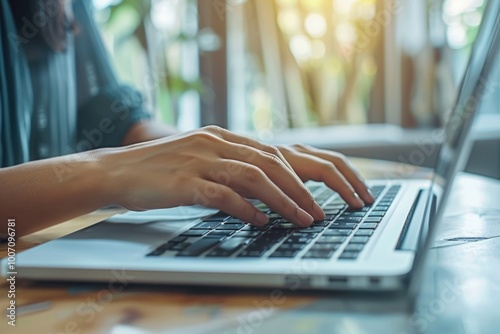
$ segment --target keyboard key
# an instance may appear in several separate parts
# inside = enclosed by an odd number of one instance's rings
[[[248,224],[247,224],[239,231],[264,231],[271,227],[270,226],[269,224],[268,224],[264,226],[260,227],[255,226]]]
[[[331,258],[335,251],[338,247],[338,244],[333,247],[316,247],[319,246],[323,246],[321,245],[313,245],[315,246],[311,247],[303,257],[304,258],[324,259],[328,259]]]
[[[382,221],[382,217],[369,217],[371,216],[367,217],[364,221],[365,223],[368,222],[373,222],[378,223]]]
[[[239,256],[246,257],[258,257],[262,256],[270,249],[276,245],[276,243],[280,242],[281,240],[273,238],[268,238],[261,237],[251,243]]]
[[[225,257],[230,256],[240,249],[242,247],[250,242],[251,240],[250,238],[242,237],[231,237],[233,238],[226,239],[219,244],[215,249],[210,252],[207,256],[212,257]]]
[[[200,237],[204,235],[210,231],[207,230],[189,230],[181,234],[180,235],[180,236],[191,237]]]
[[[244,224],[244,222],[242,220],[235,218],[232,217],[224,221],[225,224]]]
[[[285,242],[279,246],[278,250],[300,250],[304,248],[307,244],[305,243],[287,243]]]
[[[238,230],[244,227],[245,227],[246,224],[242,223],[228,223],[224,222],[217,227],[216,230]]]
[[[221,223],[218,221],[205,221],[196,225],[189,230],[206,230],[213,229],[219,225]]]
[[[352,229],[356,227],[357,225],[356,223],[344,222],[340,222],[336,221],[329,225],[328,229]]]
[[[261,242],[277,243],[283,239],[288,236],[289,232],[288,230],[281,230],[277,229],[279,230],[270,230],[264,233],[258,240]]]
[[[294,229],[298,227],[294,224],[290,222],[284,221],[278,223],[273,226],[273,229]]]
[[[324,201],[328,199],[334,195],[336,193],[330,189],[326,189],[324,190],[316,196],[316,200],[319,201]]]
[[[365,216],[366,214],[366,212],[354,211],[346,211],[339,217],[361,217],[361,218]]]
[[[327,243],[343,243],[346,239],[346,237],[344,236],[321,236],[316,242],[316,244]]]
[[[344,251],[339,257],[340,260],[354,260],[358,258],[359,252],[348,251]]]
[[[283,244],[298,244],[303,245],[307,244],[313,240],[315,238],[311,238],[306,236],[302,237],[296,236],[291,236],[283,242],[285,243]]]
[[[336,214],[326,213],[325,214],[325,219],[323,220],[327,221],[331,221],[335,219],[337,215]]]
[[[234,235],[234,237],[251,237],[253,238],[258,236],[262,234],[262,232],[260,231],[245,231],[239,230],[241,231],[237,231]]]
[[[349,243],[356,244],[360,243],[361,244],[366,244],[369,240],[370,238],[366,236],[353,236],[349,242]]]
[[[340,243],[319,244],[318,244],[316,243],[308,250],[335,250],[339,248],[340,244]]]
[[[342,210],[347,206],[344,204],[331,204],[331,203],[323,207],[323,210]]]
[[[236,232],[237,231],[231,230],[215,230],[211,232],[204,238],[210,237],[208,238],[219,238],[231,236],[232,234]]]
[[[337,215],[339,214],[341,210],[339,209],[334,209],[324,208],[323,210],[326,215]]]
[[[327,205],[344,205],[345,207],[346,203],[341,197],[338,197],[336,198],[331,202]]]
[[[202,238],[181,251],[181,252],[176,255],[179,256],[185,256],[189,257],[198,256],[213,247],[219,243],[219,240],[214,238]]]
[[[300,233],[317,233],[323,231],[324,228],[320,226],[310,226],[310,227],[299,229]]]
[[[389,206],[387,206],[377,205],[374,209],[374,211],[387,211],[389,208]]]
[[[303,258],[316,259],[330,259],[334,253],[336,251],[332,250],[325,250],[319,251],[315,250],[311,250],[307,252],[306,253],[303,257]]]
[[[267,245],[262,246],[259,244],[257,244],[252,247],[248,247],[236,256],[239,257],[261,257],[272,247],[270,246],[265,246]]]
[[[369,216],[372,217],[381,217],[385,216],[385,212],[379,211],[372,211]]]
[[[373,234],[374,230],[370,229],[366,229],[362,230],[358,230],[355,234],[355,236],[371,236]]]
[[[265,212],[269,211],[270,209],[268,206],[263,203],[258,203],[260,204],[256,204],[255,207],[260,210],[260,211]]]
[[[329,225],[331,221],[327,220],[323,220],[319,221],[314,221],[312,226],[316,226],[325,227]]]
[[[249,254],[247,253],[256,254],[260,254],[257,256],[261,256],[274,246],[277,243],[270,243],[262,240],[262,238],[260,238],[255,241],[254,241],[241,253],[244,254]]]
[[[270,255],[270,258],[292,258],[296,256],[299,252],[301,250],[282,250],[278,249]]]
[[[346,212],[344,213],[355,212],[368,212],[370,209],[369,205],[364,207],[360,209],[354,208],[348,208]]]
[[[251,238],[241,237],[233,237],[228,239],[227,239],[220,243],[217,247],[217,249],[220,249],[226,251],[233,251],[237,249],[241,246],[245,244],[247,244],[252,240]]]
[[[364,245],[365,244],[353,244],[349,243],[344,250],[344,252],[347,251],[361,251],[363,249]]]
[[[262,256],[265,252],[265,250],[245,250],[236,257],[246,257],[257,258]]]
[[[307,184],[306,185],[306,186],[312,194],[313,193],[317,191],[322,188],[323,188],[323,185],[319,184],[309,183]]]
[[[360,217],[354,217],[341,215],[341,216],[336,219],[335,222],[347,222],[354,223],[358,223],[363,219]]]
[[[360,227],[360,229],[376,229],[378,226],[378,224],[376,223],[363,223]]]
[[[301,230],[297,230],[291,233],[290,237],[295,238],[306,238],[310,239],[314,238],[320,234],[318,233],[312,233],[304,232]]]
[[[159,256],[163,254],[163,253],[167,250],[158,248],[154,250],[145,256],[151,257],[155,256]]]
[[[329,229],[322,234],[322,236],[347,236],[351,234],[352,233],[352,229]]]
[[[280,218],[270,219],[268,224],[266,225],[270,226],[270,227],[275,225],[279,223],[286,222],[286,220],[281,217]]]

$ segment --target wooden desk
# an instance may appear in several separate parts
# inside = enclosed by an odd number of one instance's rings
[[[5,315],[0,322],[0,333],[134,333],[315,333],[411,333],[416,331],[430,333],[497,333],[496,329],[500,327],[496,302],[500,297],[499,271],[500,239],[492,238],[500,235],[498,200],[500,196],[500,182],[465,174],[459,178],[455,188],[451,206],[437,245],[442,247],[432,251],[423,288],[415,312],[408,311],[408,301],[403,294],[363,294],[335,292],[326,294],[284,292],[282,298],[273,298],[269,291],[235,290],[204,288],[144,286],[128,286],[122,290],[111,293],[107,285],[18,282],[16,294],[16,305],[39,305],[41,311],[24,315],[18,315],[16,328],[8,326]],[[110,215],[101,213],[86,216],[45,230],[23,238],[18,245],[18,250],[32,247],[37,244],[56,238],[104,219]],[[415,169],[392,163],[355,160],[365,176],[370,178],[421,177],[429,174],[425,170]],[[0,300],[0,309],[5,310],[7,299],[7,285],[2,281]],[[478,242],[466,242],[478,237],[488,238]],[[1,256],[5,255],[5,246],[1,246]]]

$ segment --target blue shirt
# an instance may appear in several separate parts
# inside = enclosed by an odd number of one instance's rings
[[[31,161],[104,147],[119,146],[130,128],[140,121],[151,117],[143,108],[142,97],[140,93],[130,87],[120,84],[113,70],[92,14],[92,9],[88,0],[74,0],[72,9],[78,28],[77,34],[69,33],[67,50],[59,53],[50,53],[42,57],[27,57],[25,45],[30,42],[29,36],[24,36],[22,29],[16,30],[7,0],[0,0],[0,168]]]

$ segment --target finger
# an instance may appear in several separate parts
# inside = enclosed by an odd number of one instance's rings
[[[214,126],[210,126],[205,128],[208,131],[217,135],[223,139],[237,144],[248,146],[261,150],[274,155],[278,157],[286,166],[288,168],[293,171],[293,169],[289,163],[279,150],[279,149],[271,145],[264,144],[258,141],[251,138],[245,137],[234,133],[222,128]]]
[[[347,180],[353,187],[362,200],[367,204],[373,204],[375,200],[368,187],[365,181],[350,162],[345,159],[340,158],[334,164],[340,172]],[[324,157],[326,160],[327,156]]]
[[[205,180],[198,180],[193,182],[192,188],[193,190],[193,198],[192,203],[214,208],[222,211],[241,220],[256,226],[261,226],[268,223],[268,217],[262,212],[227,186],[209,181]]]
[[[324,182],[329,187],[337,192],[344,200],[347,204],[353,208],[362,208],[364,204],[359,197],[353,187],[332,163],[312,155],[298,152],[295,152],[296,158],[302,160],[302,163],[297,164],[296,170],[303,179]]]
[[[302,181],[293,170],[288,169],[281,159],[274,155],[248,146],[236,144],[229,144],[221,154],[222,157],[229,160],[238,160],[257,167],[266,174],[269,179],[288,196],[303,209],[311,215],[316,220],[320,220],[324,219],[324,213]],[[223,175],[230,176],[236,174],[232,170],[233,166],[230,162],[223,165],[215,167],[219,175]]]
[[[322,150],[312,149],[309,153],[332,163],[333,163],[338,170],[352,186],[356,192],[364,202],[368,204],[372,204],[375,200],[364,180],[361,176],[348,160],[344,157],[335,153]]]
[[[234,160],[222,160],[212,164],[209,169],[213,171],[229,170],[234,171],[232,175],[224,180],[225,185],[241,193],[249,194],[251,197],[256,198],[265,204],[272,210],[280,214],[284,218],[300,227],[309,226],[313,221],[313,217],[301,208],[286,194],[257,166],[240,161]],[[208,177],[210,181],[221,182],[214,173],[209,173]]]

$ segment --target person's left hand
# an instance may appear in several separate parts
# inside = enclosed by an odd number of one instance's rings
[[[310,180],[322,182],[335,191],[353,208],[362,208],[365,204],[369,205],[373,203],[374,199],[362,177],[344,156],[337,152],[322,150],[302,145],[294,145],[290,146],[276,146],[303,182]]]

